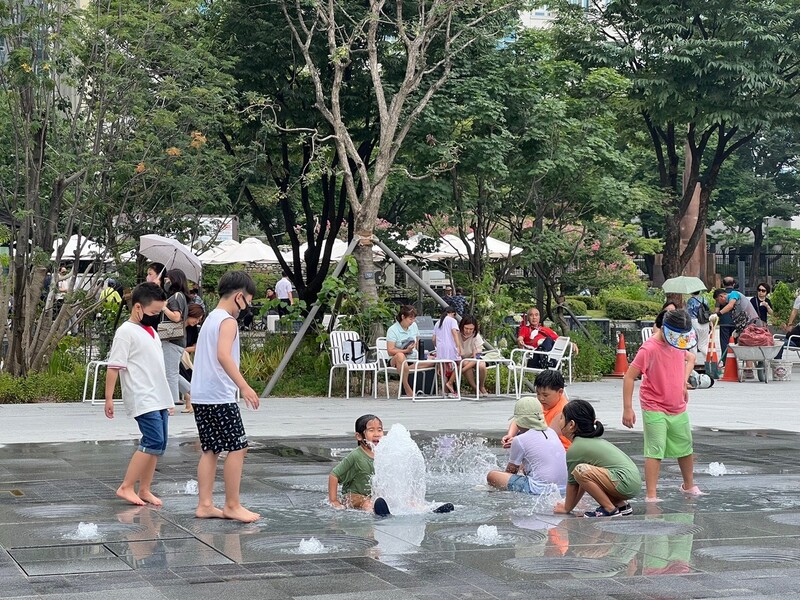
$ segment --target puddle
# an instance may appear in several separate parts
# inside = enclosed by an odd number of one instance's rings
[[[778,514],[769,515],[769,519],[774,522],[781,524],[787,525],[800,526],[800,513],[782,513]]]
[[[645,535],[668,536],[696,534],[704,530],[701,526],[656,519],[638,520],[625,519],[624,521],[620,520],[592,522],[593,526],[604,531],[620,535],[627,535],[636,536]]]

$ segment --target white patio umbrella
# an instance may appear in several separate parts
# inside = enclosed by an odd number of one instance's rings
[[[215,258],[227,250],[240,246],[239,242],[231,239],[224,240],[210,248],[198,256],[199,260],[204,264],[208,263],[211,259]]]
[[[206,264],[223,264],[246,263],[277,264],[279,262],[276,254],[269,245],[256,238],[247,238],[239,244],[231,247],[211,259],[206,261]]]
[[[79,242],[78,235],[72,235],[65,243],[63,239],[58,239],[53,242],[53,251],[50,258],[52,260],[56,260],[59,247],[64,246],[64,250],[61,259],[65,261],[74,260],[77,249],[79,260],[93,260],[106,253],[106,248],[98,243],[86,237],[81,237]]]
[[[493,237],[487,236],[484,241],[484,253],[491,259],[502,259],[511,256],[515,256],[523,252],[523,249],[515,246],[513,247],[509,244],[503,241]],[[467,236],[469,240],[474,240],[474,233],[471,233]]]
[[[189,248],[174,239],[155,234],[149,234],[140,236],[139,253],[151,261],[162,263],[167,270],[174,269],[181,269],[189,280],[196,282],[200,281],[202,265],[198,257],[193,254]]]

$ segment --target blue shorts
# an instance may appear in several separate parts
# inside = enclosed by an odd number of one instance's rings
[[[138,449],[141,452],[148,454],[159,456],[164,454],[167,445],[168,429],[168,408],[143,414],[135,417],[142,435]]]
[[[531,485],[530,479],[525,475],[514,474],[509,480],[507,486],[507,490],[517,492],[535,495],[540,495],[546,492],[550,489],[551,484],[543,482],[534,482],[533,488]],[[566,492],[563,486],[559,486],[559,490],[562,495]]]

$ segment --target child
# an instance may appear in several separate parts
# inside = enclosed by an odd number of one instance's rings
[[[637,467],[627,455],[608,441],[598,439],[604,432],[603,424],[596,420],[595,411],[591,404],[583,400],[572,400],[564,407],[560,420],[560,431],[573,442],[566,454],[568,481],[565,502],[557,504],[554,512],[569,515],[586,492],[599,503],[597,509],[584,513],[584,517],[613,517],[632,514],[632,509],[627,501],[636,495],[641,487],[641,478]]]
[[[241,505],[239,493],[243,464],[248,444],[236,398],[237,388],[248,407],[259,408],[259,397],[247,383],[239,371],[239,358],[240,354],[238,316],[249,307],[256,290],[254,282],[247,273],[240,271],[229,271],[220,278],[218,288],[220,299],[216,308],[206,318],[197,340],[191,389],[192,404],[201,444],[202,454],[198,466],[198,505],[195,515],[199,518],[226,518],[250,523],[260,518],[259,514],[246,509]],[[224,464],[225,504],[222,509],[214,506],[212,494],[219,454],[228,451]]]
[[[333,470],[329,476],[328,491],[330,505],[338,509],[345,508],[355,508],[370,512],[374,509],[371,494],[371,478],[374,473],[374,448],[380,441],[384,434],[382,422],[376,415],[368,414],[358,418],[355,423],[355,436],[358,447],[347,455]],[[338,500],[338,486],[342,485],[343,503]]]
[[[693,496],[703,495],[693,481],[693,456],[691,428],[686,410],[688,397],[687,382],[693,366],[692,353],[685,352],[695,345],[696,339],[689,314],[684,309],[667,312],[663,311],[657,316],[653,336],[642,345],[626,373],[623,382],[623,425],[632,429],[636,419],[632,404],[635,381],[642,374],[642,381],[639,392],[644,428],[644,441],[646,502],[659,502],[656,491],[662,458],[677,458],[683,479],[680,491]]]
[[[565,450],[568,450],[571,442],[561,434],[559,427],[559,417],[568,400],[564,390],[564,380],[563,375],[559,370],[548,369],[538,373],[534,381],[537,397],[543,408],[545,421],[559,436]],[[518,431],[516,423],[512,420],[507,433],[501,440],[504,448],[510,447],[513,439]]]
[[[432,341],[435,347],[437,359],[446,359],[460,362],[462,353],[461,338],[458,323],[455,318],[456,310],[454,306],[449,305],[442,310],[440,318],[433,331]],[[456,372],[453,364],[440,364],[445,382],[447,394],[455,394]]]
[[[565,458],[565,450],[557,434],[545,422],[542,405],[535,397],[524,397],[516,402],[512,419],[519,433],[512,440],[509,461],[505,471],[490,471],[487,477],[487,482],[494,487],[530,494],[543,494],[550,484],[556,484],[562,491],[566,484],[567,476]]]
[[[114,418],[113,396],[118,376],[121,382],[122,396],[127,414],[134,417],[142,434],[139,446],[131,459],[123,481],[115,495],[133,504],[142,506],[149,503],[160,507],[163,502],[152,493],[150,488],[159,455],[163,454],[167,445],[168,415],[175,409],[166,377],[160,340],[156,332],[167,298],[161,287],[154,283],[142,283],[132,290],[132,306],[130,319],[122,324],[115,333],[110,354],[105,389],[105,415],[110,419]],[[134,487],[138,481],[139,485],[138,494]]]

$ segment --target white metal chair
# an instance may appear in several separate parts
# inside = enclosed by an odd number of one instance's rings
[[[652,337],[653,333],[653,327],[643,327],[641,330],[641,334],[642,342],[644,342],[651,337]]]
[[[84,383],[82,402],[90,401],[93,406],[97,403],[105,402],[104,398],[97,399],[96,394],[100,368],[107,368],[110,363],[108,361],[92,360],[87,364]],[[90,374],[93,374],[92,394],[90,399],[87,399],[88,386]]]
[[[510,357],[512,361],[509,365],[509,374],[506,387],[510,390],[511,376],[514,375],[516,397],[520,398],[525,379],[527,374],[537,375],[541,372],[548,369],[555,369],[563,372],[563,366],[566,361],[569,365],[571,382],[571,361],[572,343],[570,338],[566,336],[559,336],[555,342],[552,349],[548,351],[540,351],[529,347],[513,349]],[[534,367],[528,366],[529,360],[537,356],[546,358],[548,367]],[[567,362],[564,357],[568,356]]]
[[[359,334],[354,331],[332,331],[330,337],[330,346],[331,366],[329,374],[329,382],[328,397],[331,398],[333,377],[335,369],[346,369],[346,398],[349,399],[350,383],[350,372],[362,373],[362,397],[364,393],[367,373],[372,373],[373,380],[372,385],[373,397],[377,399],[378,361],[369,361],[366,355],[368,348],[360,340]],[[353,356],[359,346],[363,355]]]
[[[379,337],[376,341],[376,347],[378,367],[384,373],[384,377],[386,389],[386,398],[389,399],[389,387],[388,383],[390,374],[401,376],[400,371],[395,367],[391,365],[391,358],[388,352],[388,345],[386,337]],[[399,399],[403,390],[402,377],[401,382],[398,388],[397,398]],[[426,367],[417,370],[420,372],[429,371],[436,367]],[[416,388],[413,391],[412,401],[416,398]],[[438,395],[438,378],[436,381],[436,392]],[[418,361],[406,361],[412,363]]]

